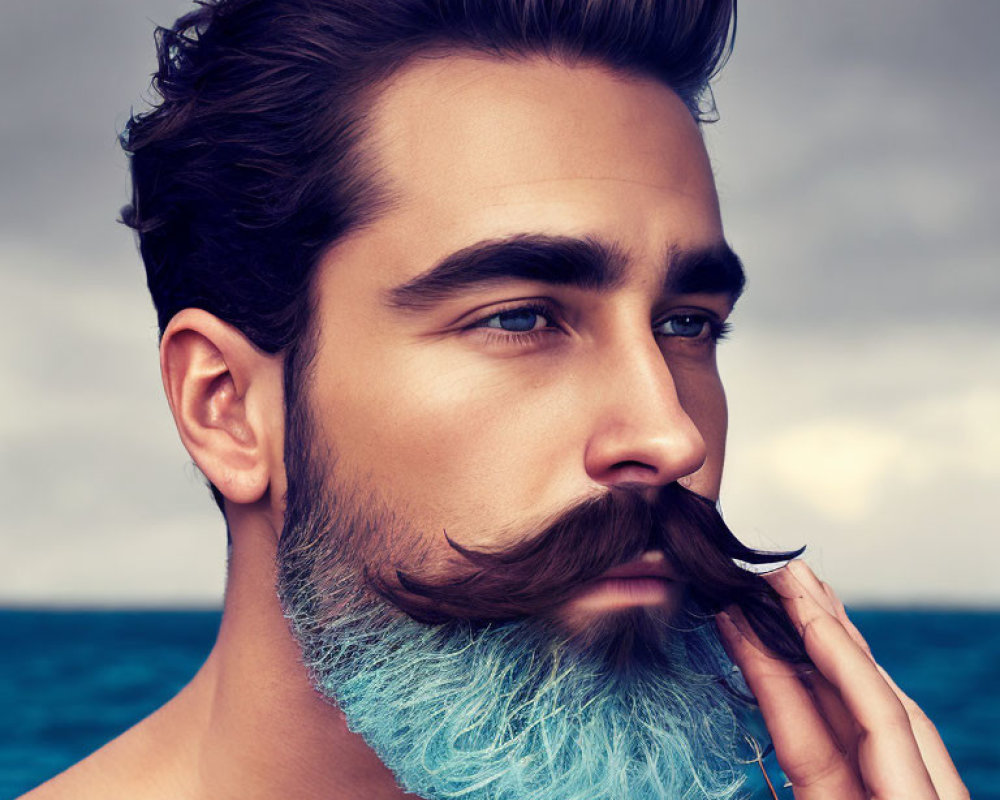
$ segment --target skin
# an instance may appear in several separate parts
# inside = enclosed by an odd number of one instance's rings
[[[332,247],[320,264],[315,284],[319,344],[308,401],[345,479],[372,485],[405,517],[431,555],[444,552],[441,530],[465,545],[487,546],[613,485],[638,484],[651,490],[675,480],[708,497],[717,498],[724,459],[726,408],[711,338],[657,337],[655,324],[672,313],[697,311],[722,321],[732,309],[723,295],[660,296],[667,247],[708,247],[724,240],[716,193],[700,133],[676,94],[656,82],[618,76],[599,66],[558,64],[538,57],[514,63],[453,55],[411,64],[384,86],[375,110],[369,144],[397,200],[383,218]],[[160,349],[164,383],[181,438],[196,463],[224,496],[233,543],[222,629],[207,663],[177,698],[93,756],[29,795],[33,798],[396,798],[404,796],[367,745],[347,730],[339,711],[313,693],[274,594],[274,556],[282,525],[284,495],[282,362],[255,349],[240,333],[203,311],[187,309],[171,321]],[[807,683],[762,651],[737,615],[720,615],[720,630],[758,698],[798,799],[968,797],[932,727],[877,668],[834,596],[800,565],[772,577],[820,670]],[[481,240],[522,232],[595,237],[618,243],[629,255],[624,284],[606,294],[517,280],[475,289],[419,315],[387,309],[381,293],[420,274],[443,256]],[[528,298],[554,298],[559,308],[550,330],[526,345],[489,337],[481,321]],[[612,592],[568,607],[566,614],[602,614],[622,601]],[[637,602],[668,603],[673,598],[655,593]]]

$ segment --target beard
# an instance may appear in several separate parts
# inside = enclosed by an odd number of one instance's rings
[[[470,550],[446,538],[453,556],[447,577],[427,571],[430,549],[414,553],[413,544],[423,540],[371,486],[350,485],[334,473],[335,457],[311,450],[321,439],[302,402],[291,402],[288,418],[286,457],[289,487],[277,566],[277,592],[317,692],[340,708],[351,730],[360,734],[406,790],[428,800],[601,800],[735,797],[741,785],[740,751],[751,706],[745,685],[721,648],[712,619],[714,610],[738,602],[760,637],[778,653],[801,662],[801,646],[766,582],[732,561],[763,563],[794,556],[750,551],[732,537],[709,502],[674,484],[651,503],[635,490],[613,489],[568,511],[503,552]],[[650,549],[660,549],[690,588],[679,610],[640,607],[593,616],[589,625],[568,629],[553,611],[584,583]]]

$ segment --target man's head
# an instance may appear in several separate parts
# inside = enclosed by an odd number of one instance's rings
[[[768,560],[738,544],[714,514],[724,456],[726,409],[714,351],[744,280],[739,261],[725,243],[711,171],[698,126],[700,99],[728,46],[732,10],[727,3],[670,1],[270,0],[210,4],[161,35],[160,107],[128,127],[136,196],[124,219],[137,229],[161,326],[168,393],[183,439],[233,518],[257,515],[278,531],[279,594],[321,691],[335,699],[406,784],[441,798],[486,781],[496,796],[530,796],[542,783],[585,779],[599,752],[612,753],[630,776],[646,758],[642,784],[653,797],[666,762],[697,760],[732,721],[707,614],[738,601],[781,653],[801,653],[763,583],[731,562]],[[489,764],[483,737],[507,743],[491,752],[505,762],[553,746],[546,769],[468,771],[470,763]],[[484,711],[475,736],[462,738],[475,714],[474,696],[500,668],[508,702]],[[387,726],[418,698],[436,699],[460,712],[446,723],[425,709],[401,729]],[[434,757],[417,751],[437,735],[451,736]]]
[[[138,231],[161,332],[176,313],[186,307],[202,307],[236,327],[267,353],[282,352],[300,338],[309,316],[308,288],[322,252],[377,215],[402,188],[387,182],[371,147],[369,114],[390,80],[415,59],[449,53],[508,60],[545,55],[561,62],[605,65],[619,75],[651,76],[672,89],[696,118],[709,78],[727,52],[733,8],[726,2],[592,0],[588,2],[464,2],[460,0],[345,0],[338,2],[215,0],[179,20],[172,29],[158,29],[159,68],[153,86],[162,99],[155,111],[133,118],[123,138],[134,178],[133,202],[123,210],[124,221]]]

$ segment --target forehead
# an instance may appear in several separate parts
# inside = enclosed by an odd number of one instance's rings
[[[357,239],[364,255],[379,257],[384,280],[398,282],[452,252],[482,240],[526,233],[595,238],[615,242],[632,255],[660,260],[665,247],[710,246],[722,240],[717,201],[709,163],[699,130],[685,105],[672,90],[655,80],[622,74],[592,63],[569,64],[538,56],[502,60],[478,55],[449,55],[417,58],[400,70],[381,88],[367,120],[365,147],[394,200],[386,214]]]

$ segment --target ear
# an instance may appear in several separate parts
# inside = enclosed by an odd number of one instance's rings
[[[255,503],[266,497],[272,480],[283,467],[283,421],[282,358],[259,350],[241,332],[206,311],[190,308],[181,311],[172,318],[163,335],[160,348],[161,373],[168,401],[182,442],[200,470],[228,501],[239,504]]]

